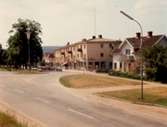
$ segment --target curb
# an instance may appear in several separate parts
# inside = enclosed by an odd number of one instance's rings
[[[17,111],[6,103],[2,102],[0,102],[0,111],[7,114],[11,116],[15,116],[14,117],[19,123],[27,125],[27,127],[48,127],[39,121],[32,118],[21,112]]]

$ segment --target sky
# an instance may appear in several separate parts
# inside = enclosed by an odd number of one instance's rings
[[[73,43],[83,39],[84,38],[90,38],[94,35],[102,34],[104,38],[117,39],[123,39],[127,37],[135,36],[135,33],[139,31],[139,27],[132,21],[120,14],[120,10],[122,10],[129,14],[133,17],[137,19],[142,25],[144,30],[144,34],[147,34],[147,31],[152,31],[156,34],[167,34],[167,0],[0,0],[0,42],[5,48],[7,45],[7,40],[9,37],[9,33],[8,33],[11,28],[12,24],[16,22],[18,18],[29,19],[35,20],[41,24],[43,33],[41,36],[43,41],[43,45],[54,45],[58,46],[65,45],[68,41]],[[96,12],[96,19],[95,17],[95,11]],[[95,24],[95,19],[97,20]]]

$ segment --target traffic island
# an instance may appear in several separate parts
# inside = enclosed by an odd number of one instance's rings
[[[61,77],[60,80],[61,84],[62,84],[67,87],[72,88],[103,88],[108,87],[125,86],[135,86],[140,85],[140,81],[134,80],[132,80],[120,78],[105,76],[96,75],[86,74],[76,74],[78,75],[73,75]],[[144,83],[145,85],[148,83]]]
[[[127,90],[113,91],[97,93],[97,95],[101,97],[108,98],[124,100],[134,103],[141,104],[153,105],[160,106],[165,106],[166,108],[167,104],[167,87],[156,87],[152,88],[145,88],[144,91],[144,98],[142,101],[140,98],[140,89]]]

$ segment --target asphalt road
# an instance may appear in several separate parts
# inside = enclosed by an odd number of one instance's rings
[[[60,76],[71,73],[64,73],[62,72],[42,74],[24,75],[17,74],[5,72],[0,72],[0,100],[2,100],[9,104],[15,108],[19,111],[21,111],[35,119],[39,120],[45,124],[49,127],[167,127],[167,123],[165,123],[148,118],[142,117],[136,114],[130,113],[123,110],[118,109],[112,106],[92,102],[88,100],[83,99],[73,94],[66,89],[61,86],[58,80]]]

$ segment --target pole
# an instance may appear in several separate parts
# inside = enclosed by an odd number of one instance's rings
[[[143,53],[141,56],[140,72],[141,78],[141,100],[145,99],[144,98],[144,89],[143,76],[143,71],[144,73],[143,68]],[[141,25],[137,20],[133,20],[139,25],[141,33],[140,44],[140,49],[142,52],[143,41],[142,36],[143,38],[143,30]]]
[[[31,70],[31,62],[30,59],[31,61],[30,54],[30,39],[28,39],[28,62],[29,70]]]
[[[142,50],[143,42],[143,38],[142,40],[143,34],[143,29],[141,24],[135,19],[123,11],[120,11],[120,13],[127,17],[129,19],[133,21],[138,24],[138,25],[140,28],[141,33],[140,44],[140,50]],[[141,84],[141,100],[145,99],[144,98],[144,90],[143,77],[144,68],[143,67],[143,53],[141,56],[140,72]]]
[[[31,59],[30,46],[30,42],[31,32],[29,27],[28,26],[26,33],[27,37],[28,49],[28,62],[29,70],[31,70]]]

